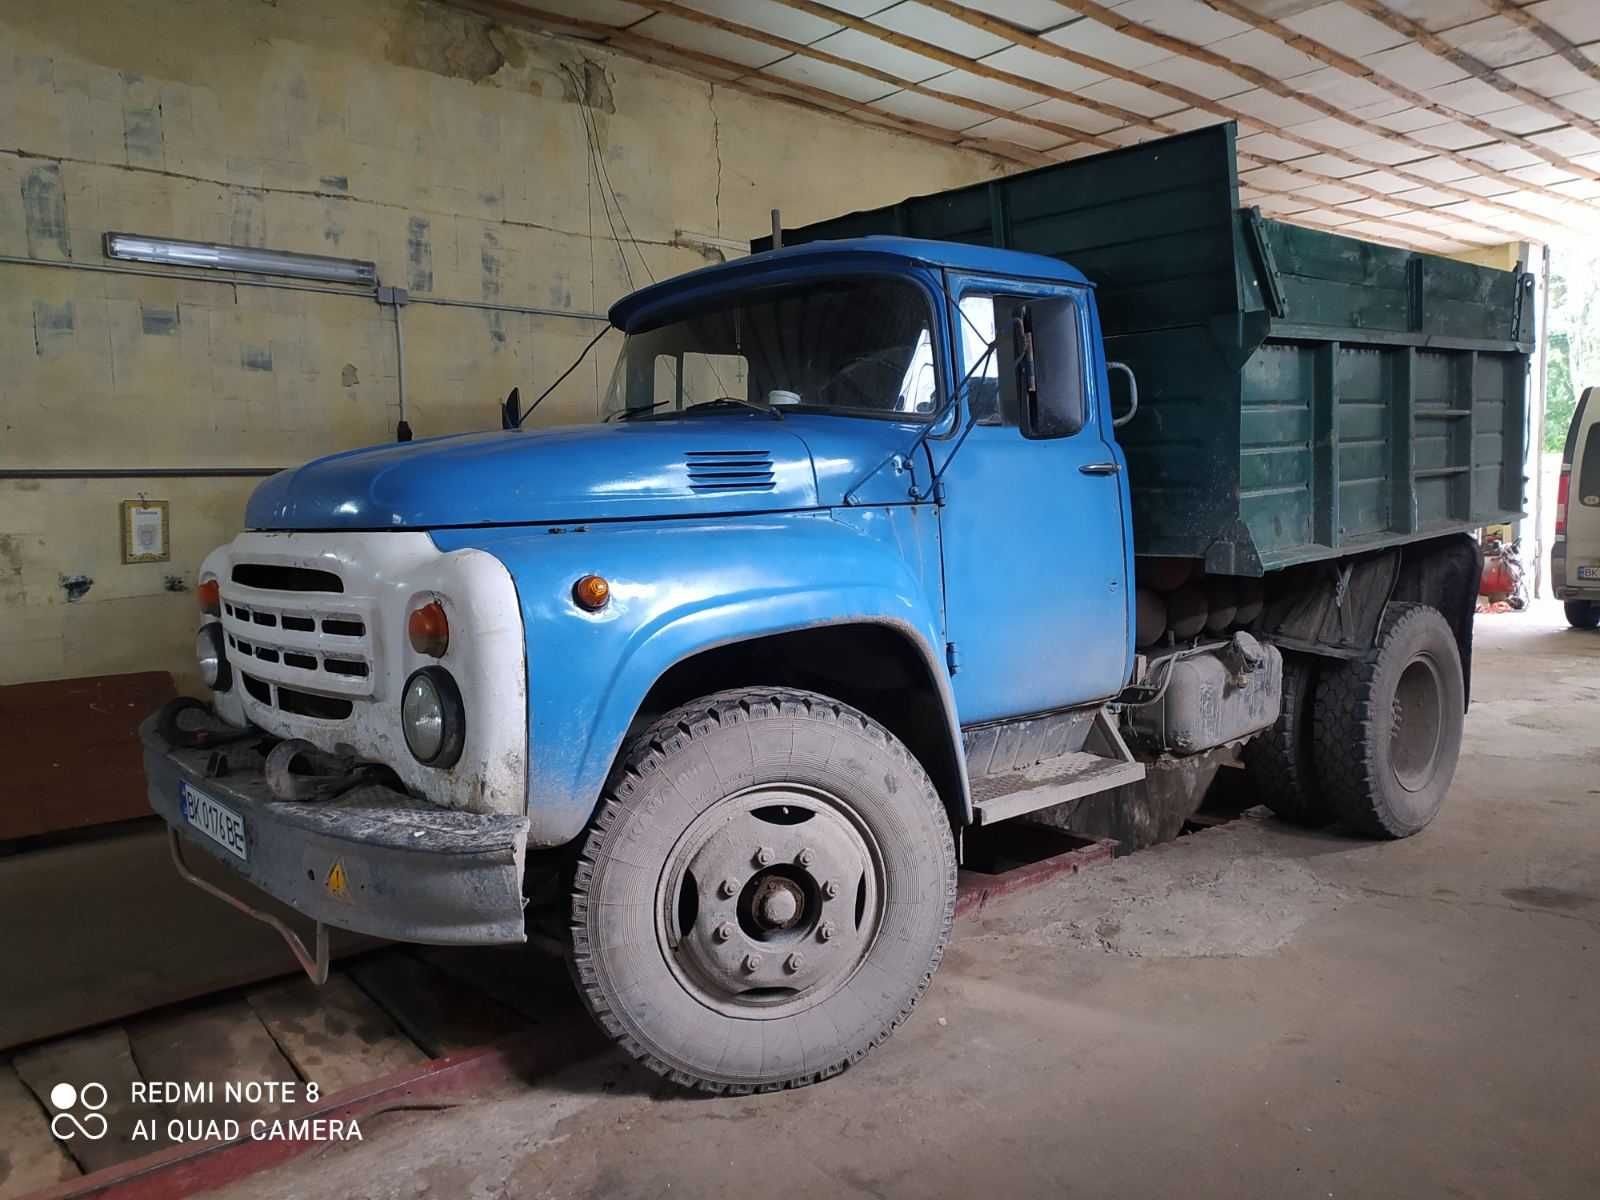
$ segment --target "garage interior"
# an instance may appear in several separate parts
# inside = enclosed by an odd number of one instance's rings
[[[1548,580],[1559,461],[1546,437],[1552,294],[1600,237],[1600,7],[1587,0],[476,0],[13,0],[0,15],[0,743],[7,751],[0,824],[0,1196],[695,1195],[764,1183],[830,1195],[1119,1194],[1316,1195],[1596,1196],[1600,1186],[1596,932],[1600,916],[1595,633],[1568,627]],[[1236,125],[1238,204],[1279,222],[1529,276],[1528,434],[1517,603],[1479,614],[1461,762],[1439,820],[1420,836],[1389,844],[1284,823],[1241,788],[1222,786],[1175,840],[1127,855],[1107,841],[973,844],[944,963],[917,1011],[885,1046],[835,1080],[770,1095],[691,1097],[626,1059],[594,1032],[547,930],[528,948],[413,947],[335,933],[330,983],[313,988],[273,932],[184,883],[147,797],[138,723],[174,697],[206,695],[194,652],[200,562],[241,531],[250,493],[275,472],[342,450],[498,427],[508,393],[541,400],[528,429],[597,422],[620,338],[579,359],[616,301],[640,287],[744,256],[768,233],[1230,122]],[[363,1134],[339,1145],[207,1142],[204,1122],[297,1113],[281,1099],[127,1101],[132,1084],[188,1079],[312,1081]],[[111,233],[365,261],[371,279],[318,281],[114,257]],[[58,1083],[105,1085],[110,1137],[61,1137]],[[157,523],[158,552],[140,553],[138,513]]]

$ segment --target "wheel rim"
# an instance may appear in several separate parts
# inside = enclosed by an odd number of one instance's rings
[[[1393,772],[1400,785],[1408,791],[1415,792],[1425,789],[1433,777],[1440,757],[1443,726],[1443,688],[1438,669],[1430,656],[1422,655],[1410,662],[1400,676],[1392,704],[1392,721],[1390,743],[1390,758]]]
[[[665,961],[680,984],[701,1003],[721,1014],[751,1019],[781,1019],[822,1002],[844,985],[867,957],[882,921],[885,890],[883,860],[875,839],[851,805],[832,792],[785,783],[748,789],[718,800],[692,822],[670,852],[658,884],[655,911],[658,937]]]

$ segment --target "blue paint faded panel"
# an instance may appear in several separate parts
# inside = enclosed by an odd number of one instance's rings
[[[839,517],[819,512],[660,522],[613,523],[578,531],[571,527],[436,531],[432,536],[443,551],[476,546],[500,558],[516,580],[528,645],[530,746],[530,845],[558,845],[578,835],[587,821],[633,717],[653,683],[672,665],[710,647],[822,624],[871,621],[896,629],[922,655],[943,691],[953,739],[958,728],[943,660],[937,606],[930,598],[938,567],[930,512],[908,509],[852,511]],[[610,580],[612,602],[599,614],[581,612],[570,599],[573,581],[591,571]]]

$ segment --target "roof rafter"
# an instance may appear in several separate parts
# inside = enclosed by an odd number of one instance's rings
[[[846,97],[810,85],[754,72],[737,63],[685,47],[681,47],[603,23],[542,10],[516,0],[450,0],[457,5],[501,18],[522,18],[545,30],[568,28],[581,31],[639,59],[692,74],[708,82],[764,98],[800,104],[807,109],[837,115],[839,102],[888,128],[940,144],[977,150],[1025,166],[1038,166],[1057,161],[1033,149],[998,140],[968,137],[957,131],[856,105]],[[708,75],[693,71],[683,64],[691,63],[720,72],[748,72],[785,90],[780,92],[747,85],[720,75]],[[807,104],[784,92],[792,92],[813,99],[816,103]]]
[[[1509,175],[1456,150],[1434,145],[1358,116],[1318,96],[1300,90],[1255,67],[1240,63],[1212,50],[1156,30],[1125,17],[1095,0],[1054,0],[1058,3],[1128,36],[1204,64],[1223,69],[1275,95],[1301,103],[1343,123],[1372,133],[1375,137],[1408,145],[1428,154],[1444,157],[1467,169],[1506,184],[1510,188],[1538,192],[1566,204],[1585,205],[1583,201]],[[1600,171],[1562,160],[1560,165],[1572,175],[1600,181]],[[1530,141],[1526,148],[1553,162],[1560,157]],[[1479,121],[1480,131],[1494,141],[1500,140],[1500,131]],[[1470,124],[1476,118],[1455,117]]]
[[[673,0],[634,0],[641,6],[859,73],[885,83],[937,97],[945,102],[1050,132],[1070,142],[1082,141],[1112,149],[1121,144],[1058,122],[1002,109],[953,93],[947,93],[742,23],[703,12]],[[1162,136],[1182,131],[1171,123],[990,66],[933,45],[908,39],[919,51],[937,52],[946,63],[1019,88],[1089,109]],[[1398,199],[1365,185],[1241,154],[1239,163],[1247,169],[1276,168],[1315,185],[1335,187],[1395,208],[1437,215],[1437,208]],[[1297,202],[1335,209],[1338,204],[1284,189],[1252,183],[1256,190],[1285,196]],[[1462,220],[1512,241],[1525,235],[1497,227],[1480,219]],[[1358,219],[1385,223],[1383,216],[1361,213]],[[1393,227],[1415,233],[1415,227],[1401,224]],[[764,73],[745,67],[753,77]]]
[[[1501,92],[1589,133],[1600,135],[1600,125],[1554,100],[1514,82],[1486,63],[1452,45],[1419,23],[1389,8],[1379,0],[1343,0],[1350,6],[1412,40],[1477,79]]]
[[[1489,8],[1518,24],[1542,40],[1571,65],[1600,82],[1600,65],[1583,53],[1581,49],[1562,34],[1530,12],[1509,0],[1482,0]]]
[[[1513,241],[1528,236],[1527,226],[1568,229],[1564,222],[1450,184],[1408,172],[1402,167],[1365,158],[1347,150],[1300,134],[1288,134],[1259,118],[1221,102],[1047,40],[1023,28],[951,0],[919,0],[922,4],[1033,50],[1129,82],[1179,102],[1303,147],[1310,154],[1326,154],[1375,172],[1381,172],[1462,201],[1506,213],[1526,225],[1520,233],[1471,217],[1468,222]],[[897,47],[1004,81],[1042,95],[1059,95],[1084,106],[1087,99],[1012,73],[998,71],[967,57],[810,0],[775,0],[782,5],[864,32]],[[1393,205],[1429,212],[1436,208],[1375,191],[1373,197]],[[1323,182],[1358,191],[1360,186],[1348,180],[1324,177]],[[1137,124],[1170,132],[1171,127],[1155,124],[1155,119],[1139,116]]]
[[[598,22],[540,10],[519,0],[452,0],[458,4],[488,14],[517,18],[545,28],[577,30],[629,55],[690,74],[712,84],[771,99],[795,102],[791,96],[742,82],[749,78],[814,97],[819,103],[803,107],[838,114],[837,104],[844,103],[852,113],[942,144],[980,149],[1029,167],[1059,161],[1044,154],[1009,143],[984,142],[957,132],[878,112],[861,102],[699,51],[691,50]],[[1393,230],[1395,235],[1375,239],[1414,249],[1437,250],[1414,240],[1422,236],[1460,247],[1474,244],[1452,235],[1367,214],[1355,214],[1358,220]],[[729,22],[662,0],[639,0],[643,5],[694,19],[701,16],[725,31],[774,43],[777,36]],[[1029,118],[1022,122],[1110,148],[1118,148],[1120,144],[1038,118]],[[1291,190],[1246,184],[1255,190],[1322,210],[1336,206]],[[885,72],[848,60],[837,60],[839,65],[895,87],[911,83]],[[1287,174],[1360,192],[1367,190],[1306,171],[1283,167]],[[1282,219],[1337,231],[1340,223],[1300,213],[1287,215]],[[940,98],[988,114],[994,107],[954,94],[936,93]],[[838,57],[787,41],[793,49],[825,62]],[[1424,213],[1437,212],[1422,206],[1403,206],[1372,190],[1371,198]],[[1251,169],[1277,165],[1240,155],[1241,163]],[[1156,133],[1177,132],[1167,125],[1148,122]],[[696,70],[686,62],[718,73],[711,75]],[[1009,119],[1020,119],[1005,110],[993,110]],[[726,79],[728,72],[742,73],[739,80]],[[1462,224],[1478,224],[1463,218]]]
[[[1379,73],[1360,60],[1297,32],[1270,18],[1263,16],[1236,0],[1199,0],[1213,10],[1246,24],[1281,41],[1286,45],[1353,77],[1367,81],[1415,107],[1463,125],[1494,140],[1510,143],[1561,169],[1582,177],[1600,179],[1600,172],[1582,165],[1522,135],[1491,124],[1478,117],[1431,99],[1389,76]]]

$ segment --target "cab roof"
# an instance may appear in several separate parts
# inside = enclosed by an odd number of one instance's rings
[[[1083,286],[1089,283],[1083,274],[1065,262],[1047,256],[985,246],[884,235],[875,235],[835,240],[822,240],[763,252],[697,270],[637,290],[615,303],[607,313],[612,325],[625,331],[650,326],[669,311],[724,290],[751,283],[780,284],[823,276],[847,264],[858,266],[876,261],[888,269],[915,267],[977,272]]]

